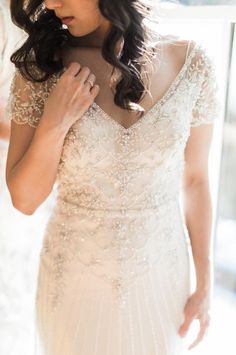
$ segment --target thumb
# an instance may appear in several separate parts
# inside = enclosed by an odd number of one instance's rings
[[[185,336],[188,330],[193,319],[193,316],[189,315],[190,314],[185,314],[185,318],[184,321],[179,328],[179,335],[181,336]]]

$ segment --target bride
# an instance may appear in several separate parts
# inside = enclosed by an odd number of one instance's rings
[[[9,99],[8,116],[11,121],[11,135],[8,154],[6,180],[14,207],[26,215],[31,215],[49,195],[55,183],[59,183],[57,199],[45,232],[41,253],[36,301],[37,327],[44,355],[148,355],[183,355],[187,348],[184,338],[195,318],[201,323],[198,335],[189,348],[196,346],[203,338],[209,326],[212,273],[210,242],[211,222],[211,202],[208,177],[208,155],[212,138],[213,122],[218,113],[217,87],[214,66],[204,47],[196,42],[172,36],[162,36],[150,28],[152,6],[144,0],[37,0],[23,1],[11,0],[12,20],[28,34],[26,42],[10,57],[16,68]],[[188,244],[190,244],[196,272],[196,288],[191,291]],[[179,196],[183,190],[185,216],[181,215]]]

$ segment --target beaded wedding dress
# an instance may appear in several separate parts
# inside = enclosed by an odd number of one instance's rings
[[[195,42],[180,71],[162,98],[141,118],[127,129],[112,118],[95,102],[89,108],[82,117],[73,124],[65,139],[57,175],[58,193],[55,205],[46,228],[40,258],[36,303],[37,327],[43,355],[183,355],[186,350],[184,340],[177,333],[183,319],[183,308],[190,294],[190,282],[188,240],[180,205],[181,178],[184,166],[184,151],[190,132],[190,127],[213,122],[218,114],[219,106],[214,64],[202,45]],[[44,83],[25,82],[17,69],[12,84],[8,108],[9,118],[20,124],[28,124],[36,128],[43,111],[44,102],[59,78],[59,74],[55,74]]]

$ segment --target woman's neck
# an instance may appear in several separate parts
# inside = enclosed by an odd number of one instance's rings
[[[108,20],[104,20],[100,26],[94,31],[83,36],[79,37],[77,37],[73,35],[68,31],[69,40],[71,45],[74,46],[86,47],[93,48],[102,48],[105,39],[109,32],[111,28],[111,24]]]
[[[68,39],[67,45],[73,47],[89,49],[94,50],[92,49],[97,49],[101,50],[101,49],[103,45],[104,39],[96,40],[87,36],[80,37],[76,37],[72,35],[68,32],[68,36],[69,40]],[[123,48],[124,42],[123,36],[118,42],[116,46],[116,52],[118,57],[120,57]]]

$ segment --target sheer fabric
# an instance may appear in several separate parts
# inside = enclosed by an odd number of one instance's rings
[[[213,62],[202,45],[195,43],[187,57],[184,65],[166,93],[146,114],[129,128],[125,128],[108,115],[95,101],[80,119],[73,124],[65,139],[57,176],[58,189],[57,200],[46,228],[40,259],[37,295],[35,304],[37,333],[43,355],[182,355],[186,352],[185,339],[178,336],[178,329],[183,319],[183,308],[190,294],[189,243],[180,208],[179,199],[184,162],[184,150],[192,127],[213,122],[218,116],[220,106],[217,94],[217,86]],[[20,124],[27,124],[36,128],[40,120],[47,97],[61,75],[57,73],[45,83],[31,83],[22,78],[16,69],[8,106],[9,118]]]

